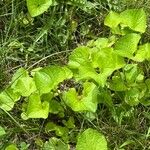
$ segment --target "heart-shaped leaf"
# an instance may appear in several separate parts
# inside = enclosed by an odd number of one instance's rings
[[[86,130],[79,136],[76,147],[76,150],[107,150],[107,142],[104,136],[105,135],[103,135],[96,130],[90,128]]]
[[[98,101],[97,100],[98,90],[95,84],[93,83],[87,82],[83,84],[84,88],[82,92],[82,95],[79,95],[74,88],[70,89],[69,91],[64,93],[63,98],[63,99],[67,105],[73,109],[75,111],[88,111],[95,112],[97,108]]]
[[[37,93],[32,93],[34,94],[30,95],[28,102],[28,104],[26,112],[22,114],[22,116],[26,116],[26,119],[31,118],[42,118],[46,119],[48,117],[49,109],[49,102],[43,100],[43,102],[41,102],[41,99],[39,94]]]
[[[49,7],[50,6],[53,4],[53,0],[26,0],[27,2],[27,4],[28,10],[31,16],[34,17],[39,15],[45,12]]]
[[[10,111],[13,107],[16,101],[18,101],[20,99],[20,95],[18,93],[14,93],[12,89],[10,88],[7,89],[0,93],[0,108],[1,108],[7,111]]]
[[[144,33],[146,29],[146,15],[143,9],[128,9],[126,10],[121,13],[120,14],[115,12],[111,11],[110,12],[106,17],[104,23],[105,25],[110,27],[111,28],[113,33],[118,34],[126,34],[126,32],[126,30],[128,34],[129,33],[133,32],[131,31],[141,32],[139,33]],[[128,29],[128,31],[126,29],[127,27]]]
[[[119,55],[123,57],[132,58],[135,51],[136,53],[137,49],[137,46],[141,37],[139,36],[141,35],[134,33],[130,33],[132,34],[128,34],[120,38],[115,44],[114,51]]]
[[[46,67],[36,72],[34,76],[34,80],[37,88],[40,92],[40,94],[47,93],[49,93],[52,89],[56,88],[57,85],[61,82],[67,79],[72,78],[72,73],[67,67],[51,66],[50,67]]]

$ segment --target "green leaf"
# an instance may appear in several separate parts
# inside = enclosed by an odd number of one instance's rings
[[[30,95],[28,102],[27,111],[26,110],[25,114],[27,117],[28,118],[42,118],[46,119],[48,117],[49,111],[49,102],[43,100],[43,102],[41,102],[40,95],[38,93],[34,93]]]
[[[92,40],[87,43],[87,46],[90,47],[95,47],[99,48],[99,49],[108,47],[110,44],[109,43],[109,39],[107,38],[98,38],[96,41]],[[92,50],[93,50],[93,49],[92,48]]]
[[[139,68],[137,64],[128,64],[123,68],[123,72],[119,72],[118,74],[118,72],[115,74],[114,75],[110,80],[108,84],[108,86],[111,90],[118,91],[125,91],[129,89],[131,87],[136,87],[140,86],[139,83],[142,83],[144,79],[144,74],[142,70],[142,69]]]
[[[120,38],[115,44],[114,51],[119,55],[124,57],[131,58],[133,57],[134,52],[136,52],[138,43],[139,43],[140,38],[141,38],[139,34],[131,33],[132,34],[128,34]]]
[[[99,85],[105,86],[104,85],[108,76],[110,76],[114,71],[119,69],[123,67],[125,64],[124,59],[116,54],[112,48],[106,48],[102,49],[98,52],[97,53],[93,53],[92,57],[94,66],[99,68],[100,69],[100,73],[98,77],[97,75],[96,81],[100,84]]]
[[[15,85],[17,83],[18,79],[25,77],[28,77],[28,73],[27,70],[26,70],[23,68],[19,68],[13,76],[12,79],[11,84]]]
[[[0,108],[5,109],[3,110],[10,111],[14,106],[15,102],[19,100],[20,99],[20,95],[17,94],[19,93],[14,93],[12,89],[10,88],[7,89],[0,93]]]
[[[69,150],[70,148],[71,147],[67,144],[66,144],[62,141],[61,140],[54,137],[53,137],[48,140],[50,141],[46,141],[44,144],[44,146],[42,150]]]
[[[57,101],[52,99],[49,103],[49,112],[53,114],[57,114],[63,112],[64,112],[64,110],[59,101],[58,103]]]
[[[139,46],[139,47],[135,55],[132,59],[135,61],[141,62],[145,60],[148,60],[149,62],[150,58],[150,43],[146,43],[146,44]]]
[[[141,82],[142,85],[139,85],[140,91],[140,96],[141,100],[140,98],[140,103],[145,106],[150,106],[150,79],[146,79],[145,81],[146,82],[142,84]]]
[[[36,90],[35,84],[32,78],[30,77],[29,76],[27,70],[23,69],[25,68],[21,68],[19,69],[18,69],[12,78],[11,84],[11,88],[12,88],[14,92],[26,97],[28,96]]]
[[[125,102],[131,106],[135,106],[139,104],[140,100],[139,102],[140,92],[137,88],[131,88],[130,90],[126,91],[125,96]]]
[[[97,115],[96,113],[90,112],[86,112],[83,114],[85,119],[89,121],[92,121],[96,119]]]
[[[111,28],[115,28],[119,25],[121,21],[120,14],[112,11],[110,11],[108,15],[106,17],[104,21],[104,24],[109,27]]]
[[[18,149],[15,144],[12,144],[8,146],[4,149],[7,150],[18,150]]]
[[[48,93],[41,95],[41,101],[46,101],[50,103],[52,100],[54,96],[54,94],[55,93],[52,92]]]
[[[124,73],[124,77],[125,79],[123,80],[126,80],[128,86],[131,84],[138,82],[142,82],[144,78],[144,74],[141,69],[136,65],[138,64],[127,64],[123,69]]]
[[[27,2],[27,4],[28,10],[31,16],[34,17],[39,15],[45,12],[45,10],[46,12],[48,8],[53,4],[53,0],[26,0]]]
[[[84,64],[79,67],[78,66],[78,70],[77,74],[74,74],[74,75],[77,80],[82,80],[87,79],[91,80],[90,79],[96,80],[94,81],[98,82],[97,79],[99,74],[94,70],[96,69],[94,69],[92,64],[87,62],[88,63],[84,62]]]
[[[63,119],[63,123],[67,128],[71,129],[75,128],[75,121],[73,117],[71,117],[73,116],[69,117],[68,121],[64,120]]]
[[[104,23],[107,26],[111,28],[113,33],[116,34],[123,34],[130,33],[134,31],[142,33],[144,33],[146,29],[146,15],[143,9],[128,9],[126,10],[121,13],[120,14],[115,12],[111,11],[110,12],[106,17]]]
[[[92,46],[98,46],[96,47],[91,48],[87,47],[80,47],[74,50],[72,54],[70,55],[69,60],[69,64],[68,64],[71,69],[73,69],[75,78],[78,80],[89,80],[91,79],[96,81],[100,86],[104,86],[105,83],[107,79],[107,77],[111,75],[113,71],[119,69],[125,65],[124,59],[116,54],[113,50],[112,48],[103,48],[103,47],[98,41],[94,41],[97,43],[90,43],[87,45]],[[114,40],[110,40],[110,43],[108,43],[108,39],[98,39],[103,43],[104,41],[105,45],[106,46],[107,46],[111,45]]]
[[[125,30],[123,29],[121,29],[120,26],[116,26],[118,27],[112,28],[111,29],[112,34],[125,35],[127,33],[123,31]]]
[[[85,46],[81,46],[77,48],[72,52],[72,53],[69,58],[69,61],[68,66],[73,70],[75,78],[78,80],[92,79],[95,80],[97,79],[98,74],[95,70],[92,64],[91,55],[93,48],[91,51],[91,48]],[[97,52],[97,49],[96,50]]]
[[[90,54],[89,55],[90,48],[89,48],[85,46],[81,46],[77,48],[71,53],[71,54],[69,58],[69,62],[68,63],[69,67],[75,69],[79,67],[89,60]]]
[[[120,74],[118,75],[113,76],[111,81],[109,83],[109,87],[111,90],[118,91],[126,91],[127,89],[127,87],[124,80],[121,76]]]
[[[94,56],[93,61],[96,65],[97,62],[97,67],[99,67],[101,72],[102,73],[106,73],[110,74],[114,71],[121,68],[125,65],[124,59],[116,54],[112,48],[105,48],[103,49],[96,54],[95,52],[95,58]],[[96,56],[97,54],[97,58]]]
[[[64,93],[63,95],[63,99],[68,106],[70,107],[75,111],[80,111],[87,110],[87,109],[83,102],[82,103],[83,99],[81,102],[81,97],[78,97],[78,94],[74,88],[71,88],[69,91]]]
[[[95,84],[94,83],[86,82],[83,86],[84,88],[82,92],[82,95],[79,95],[74,88],[71,89],[63,94],[63,99],[65,103],[75,111],[88,111],[95,112],[97,108],[97,103],[98,105],[97,98],[98,90]]]
[[[128,9],[124,11],[120,14],[121,16],[121,24],[122,22],[123,26],[127,26],[133,30],[136,31],[143,33],[145,32],[146,28],[146,15],[143,9]]]
[[[31,144],[27,144],[26,142],[22,142],[18,145],[20,145],[20,150],[28,150],[30,145]]]
[[[48,93],[55,88],[56,88],[59,83],[67,79],[73,78],[72,77],[72,73],[67,67],[51,66],[50,67],[46,67],[36,72],[34,76],[34,80],[37,88],[40,92],[40,94],[47,93]]]
[[[0,137],[6,134],[5,130],[4,129],[1,125],[0,127]]]
[[[61,137],[66,135],[66,133],[67,135],[69,131],[68,130],[66,127],[64,127],[54,124],[56,123],[50,122],[48,123],[47,123],[45,128],[46,132],[48,132],[55,131],[55,132],[57,136],[61,136]]]
[[[105,135],[103,135],[97,131],[93,129],[90,128],[86,130],[79,136],[76,147],[76,150],[107,150],[107,142],[104,136]]]
[[[21,95],[25,97],[29,96],[30,94],[36,91],[36,88],[35,83],[33,79],[34,78],[32,78],[28,76],[26,77],[21,77],[17,80],[15,84],[12,84],[11,88],[13,89],[15,93],[19,93]]]
[[[31,71],[31,76],[34,76],[36,72],[42,69],[42,67],[37,67],[39,68],[36,68],[32,70]]]

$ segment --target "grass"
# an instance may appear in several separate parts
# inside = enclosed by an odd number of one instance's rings
[[[109,0],[93,0],[94,7],[87,11],[74,5],[62,4],[58,6],[52,7],[44,14],[33,19],[29,15],[27,11],[25,0],[4,0],[0,2],[0,84],[0,91],[7,85],[14,72],[20,67],[31,68],[41,66],[53,64],[65,64],[70,51],[78,45],[80,44],[84,44],[89,40],[102,36],[106,36],[110,34],[108,28],[104,27],[103,22],[105,16],[110,10],[121,11],[130,8],[139,8],[143,7],[146,11],[148,16],[148,24],[147,31],[144,36],[143,41],[150,41],[150,0],[125,0],[121,2],[118,0],[113,1]],[[111,112],[103,106],[100,106],[99,110],[97,113],[96,120],[91,121],[84,116],[78,115],[72,112],[68,112],[67,116],[72,115],[78,123],[75,132],[76,134],[86,127],[91,127],[96,128],[106,135],[110,149],[121,150],[120,146],[124,143],[126,145],[125,150],[146,150],[150,149],[150,133],[148,133],[150,122],[150,109],[147,107],[139,106],[134,109],[130,117],[124,117],[121,125],[117,124],[110,115]],[[16,104],[16,109],[8,113],[0,110],[0,118],[1,122],[0,125],[5,127],[8,133],[8,135],[0,143],[0,149],[4,149],[4,147],[10,143],[16,143],[21,149],[21,142],[25,142],[30,145],[28,149],[40,149],[40,145],[44,143],[51,135],[46,133],[44,128],[46,123],[48,122],[48,119],[44,121],[40,119],[27,121],[23,121],[20,117],[21,107],[20,109],[20,102]],[[149,75],[149,64],[145,64],[147,67],[145,73]],[[57,124],[60,120],[55,120],[52,118]],[[72,144],[74,145],[74,134],[73,136]]]

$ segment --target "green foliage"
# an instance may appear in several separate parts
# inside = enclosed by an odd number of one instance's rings
[[[107,77],[111,75],[113,71],[114,71],[124,66],[125,64],[125,63],[122,57],[118,56],[113,49],[114,48],[110,48],[112,41],[109,39],[105,39],[101,38],[92,43],[88,44],[91,47],[81,47],[74,50],[72,54],[69,58],[69,64],[68,62],[69,67],[75,70],[75,77],[80,80],[83,79],[92,79],[96,81],[99,85],[104,86],[104,85],[106,81]],[[105,44],[106,46],[106,47],[104,46]],[[98,71],[95,70],[97,69]],[[77,72],[77,76],[76,74]]]
[[[121,14],[111,11],[106,18],[104,24],[105,22],[105,25],[110,27],[111,28],[113,33],[118,34],[125,34],[126,32],[130,32],[126,29],[130,29],[137,32],[144,33],[146,29],[146,15],[143,9],[131,9],[133,10],[128,9],[124,11],[120,13]]]
[[[97,101],[98,90],[95,84],[94,83],[90,83],[86,82],[83,86],[83,90],[81,95],[78,94],[74,88],[73,88],[68,91],[64,93],[63,98],[63,99],[67,105],[73,109],[73,110],[78,112],[87,111],[95,112],[97,109],[98,99]]]
[[[93,129],[89,128],[90,129],[86,129],[78,138],[76,149],[77,150],[86,150],[84,149],[93,150],[99,150],[99,149],[103,150],[107,150],[107,142],[104,136],[105,135],[103,135],[97,131]]]
[[[62,137],[63,140],[65,141],[67,137],[68,138],[69,131],[67,127],[63,127],[55,124],[52,122],[48,122],[46,125],[45,129],[47,133],[49,133],[53,131],[55,132],[56,136]]]
[[[69,61],[67,66],[62,67],[58,66],[53,66],[35,69],[31,71],[31,75],[29,75],[28,71],[22,68],[17,71],[14,75],[11,82],[11,86],[0,94],[0,107],[8,111],[12,109],[16,101],[20,100],[20,96],[26,97],[26,104],[23,108],[23,112],[22,116],[24,119],[31,118],[47,118],[49,113],[57,114],[64,111],[60,104],[56,100],[52,100],[59,91],[58,89],[60,84],[64,81],[68,79],[74,78],[76,82],[82,82],[83,90],[78,91],[74,88],[71,88],[66,91],[62,91],[62,94],[58,94],[65,103],[67,105],[75,111],[80,112],[85,111],[96,112],[98,103],[99,103],[98,98],[101,94],[101,91],[98,90],[98,86],[102,88],[106,87],[110,90],[117,91],[115,92],[124,91],[123,97],[124,101],[131,106],[139,104],[147,90],[145,82],[143,84],[144,88],[140,89],[139,84],[144,81],[144,76],[139,67],[136,63],[127,64],[125,59],[136,60],[140,62],[145,60],[149,60],[149,43],[143,44],[145,45],[138,46],[139,41],[141,37],[139,33],[132,33],[127,33],[120,38],[113,36],[106,38],[99,38],[95,40],[90,41],[86,46],[80,46],[73,51],[69,57]],[[143,27],[141,30],[141,26],[137,26],[137,22],[141,21],[141,18],[145,17],[145,14],[142,9],[138,10],[126,10],[119,15],[128,14],[129,24],[124,22],[115,20],[115,24],[113,26],[111,23],[112,19],[117,19],[112,15],[117,15],[116,13],[110,12],[105,20],[105,24],[113,28],[123,24],[136,31],[145,31],[144,27],[146,26],[145,22],[141,22]],[[137,16],[136,20],[131,20],[134,18],[132,15]],[[108,80],[108,76],[112,78],[112,80]],[[142,89],[143,94],[139,94]],[[118,72],[122,67],[122,71]],[[133,15],[131,12],[133,11]],[[111,105],[113,106],[113,102]]]
[[[34,92],[35,90],[36,92],[36,87],[34,82],[32,78],[28,76],[29,77],[23,77],[19,78],[19,79],[16,84],[11,86],[12,88],[13,90],[14,88],[14,92],[20,94],[20,95],[25,97],[30,96],[30,94]]]
[[[50,6],[52,5],[53,1],[54,0],[41,0],[43,1],[39,0],[27,0],[27,5],[30,15],[33,17],[37,16],[45,12],[49,7]]]
[[[36,91],[35,83],[34,83],[33,79],[29,76],[27,71],[23,68],[18,69],[17,71],[12,78],[11,85],[12,90],[13,88],[14,93],[18,93],[20,95],[25,97],[30,96],[30,94],[34,92],[35,91]]]
[[[8,111],[12,109],[16,101],[18,101],[20,99],[20,95],[17,94],[19,93],[14,93],[14,91],[10,88],[7,89],[0,93],[0,108]]]
[[[133,56],[133,55],[137,49],[137,46],[141,37],[140,36],[139,34],[131,33],[132,34],[128,34],[122,37],[115,43],[115,47],[114,48],[116,53],[120,55],[121,56],[129,58],[132,58]]]
[[[142,66],[144,61],[150,61],[150,43],[141,44],[141,33],[144,33],[146,28],[146,16],[143,9],[128,9],[121,13],[111,12],[108,15],[105,20],[105,25],[111,28],[113,35],[107,38],[100,38],[90,41],[85,45],[79,46],[75,49],[73,51],[69,57],[67,64],[63,66],[55,65],[33,69],[34,70],[29,71],[23,68],[18,69],[12,78],[9,86],[5,90],[0,93],[0,108],[6,112],[11,111],[16,103],[21,99],[22,108],[22,112],[21,116],[24,120],[36,118],[41,118],[45,119],[50,118],[52,114],[64,120],[57,125],[53,120],[48,122],[45,127],[45,131],[48,133],[53,133],[62,139],[52,138],[48,141],[44,143],[43,149],[62,149],[66,150],[70,148],[68,143],[69,143],[71,133],[70,130],[74,130],[76,127],[74,118],[70,118],[70,112],[83,115],[85,118],[86,116],[90,122],[90,119],[95,119],[95,115],[101,105],[109,108],[112,118],[120,125],[125,117],[130,117],[135,107],[139,104],[146,106],[150,105],[149,99],[150,95],[150,81],[149,77],[145,76]],[[92,129],[88,129],[80,135],[76,146],[77,150],[87,149],[91,150],[100,149],[107,149],[107,143],[103,135],[97,131]],[[41,14],[48,9],[52,2],[53,1],[43,1],[38,4],[37,1],[27,1],[28,8],[30,13],[33,17]],[[69,119],[65,119],[62,117],[69,115]],[[94,115],[91,118],[90,115]]]
[[[149,62],[150,58],[150,50],[149,52],[150,48],[150,43],[147,43],[143,45],[140,45],[135,55],[132,59],[138,62],[143,62],[141,61],[148,60]]]
[[[43,150],[69,150],[70,148],[68,144],[66,144],[62,141],[61,140],[54,137],[53,137],[48,140],[50,141],[45,142],[44,145]]]
[[[126,10],[120,14],[122,19],[121,22],[124,26],[127,26],[133,30],[136,31],[143,33],[145,32],[146,28],[146,15],[143,9],[134,9],[130,10]]]
[[[31,144],[24,143],[26,142],[21,142],[20,145],[20,150],[28,150],[28,149],[30,145]]]
[[[39,90],[40,94],[47,93],[49,93],[52,89],[56,88],[57,85],[61,82],[66,79],[72,78],[72,72],[66,67],[52,66],[50,67],[46,67],[42,69],[38,70],[40,71],[35,72],[34,76],[34,80],[37,88]]]
[[[46,11],[47,11],[47,9],[51,6],[57,5],[62,2],[64,1],[51,0],[41,0],[43,1],[39,0],[26,0],[28,9],[29,12],[32,17],[35,17],[42,14]],[[79,6],[83,5],[87,6],[85,5],[87,2],[87,0],[67,0],[69,1],[65,1],[67,3],[71,5],[75,5]]]
[[[49,104],[48,102],[43,100],[41,103],[40,95],[38,93],[34,93],[30,95],[28,100],[28,104],[27,108],[26,113],[21,114],[24,115],[26,115],[27,118],[45,118],[45,120],[48,116],[49,110]]]
[[[18,150],[18,149],[15,144],[12,144],[8,146],[4,149],[7,150]]]
[[[106,26],[108,26],[113,29],[118,27],[118,26],[120,23],[120,15],[117,13],[112,11],[111,10],[105,19],[105,22],[104,22]]]

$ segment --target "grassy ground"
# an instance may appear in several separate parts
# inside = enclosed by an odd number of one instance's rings
[[[119,0],[95,0],[91,1],[93,7],[87,9],[74,5],[68,5],[63,3],[58,6],[52,7],[44,14],[33,19],[28,14],[25,0],[4,0],[0,2],[0,84],[0,91],[6,86],[13,74],[18,68],[23,66],[24,68],[43,66],[51,64],[60,64],[62,65],[66,63],[69,52],[79,44],[85,44],[88,40],[110,35],[108,28],[103,25],[104,19],[109,10],[121,11],[127,8],[139,8],[143,7],[147,13],[148,19],[148,27],[143,39],[143,41],[150,41],[150,0],[131,0],[133,1],[125,0],[120,2]],[[76,133],[77,133],[82,129],[86,127],[92,127],[96,128],[104,133],[108,140],[110,149],[119,150],[122,144],[128,144],[125,148],[127,150],[146,150],[150,149],[150,140],[148,136],[148,131],[150,124],[150,108],[141,106],[136,107],[133,111],[131,116],[124,119],[122,124],[119,126],[109,114],[109,110],[103,106],[100,106],[98,113],[97,111],[96,121],[91,122],[82,116],[69,112],[67,113],[73,115],[78,122]],[[23,121],[20,117],[21,108],[20,107],[20,103],[17,103],[16,109],[8,113],[0,110],[0,124],[6,127],[8,134],[0,143],[0,150],[10,143],[16,143],[21,147],[21,142],[25,142],[30,145],[29,149],[40,149],[39,146],[42,142],[46,141],[51,135],[46,133],[44,127],[47,121],[47,120],[36,119],[38,120]],[[145,64],[148,68],[146,71],[147,75],[149,73],[149,64]]]

